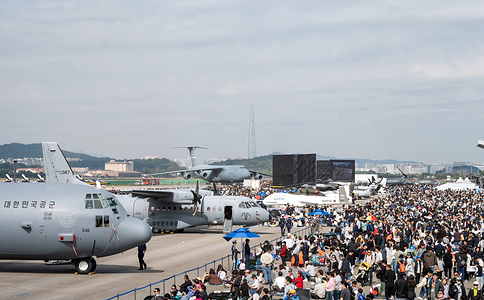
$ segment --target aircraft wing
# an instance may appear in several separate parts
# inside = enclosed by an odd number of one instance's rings
[[[144,198],[150,198],[154,199],[163,203],[193,204],[194,198],[194,192],[191,190],[132,190],[130,192],[133,197]],[[200,190],[198,193],[202,196],[213,196],[213,192],[206,190]]]
[[[192,172],[194,171],[188,170],[178,170],[174,171],[169,171],[157,173],[149,174],[148,175],[152,176],[157,175],[172,174],[179,173]]]
[[[158,198],[162,200],[165,199],[172,198],[174,193],[173,191],[161,190],[133,190],[129,192],[131,193],[133,197],[146,198],[150,198],[148,197],[154,198]]]
[[[252,170],[250,170],[248,171],[252,174],[251,175],[255,176],[259,175],[267,177],[272,177],[272,174],[269,174],[256,171]]]

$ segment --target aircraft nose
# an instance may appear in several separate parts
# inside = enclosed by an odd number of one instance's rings
[[[148,242],[151,238],[151,229],[149,225],[143,221],[132,217],[128,217],[118,225],[117,232],[119,239],[120,246],[124,249],[130,249],[137,246]]]
[[[266,210],[263,211],[262,220],[263,222],[267,222],[271,220],[271,214]]]

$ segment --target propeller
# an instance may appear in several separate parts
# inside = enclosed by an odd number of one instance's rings
[[[397,167],[397,169],[401,172],[402,176],[406,179],[408,178],[407,174],[405,174],[402,170]]]
[[[197,180],[196,188],[194,192],[194,190],[191,190],[191,191],[193,195],[193,202],[195,207],[194,211],[193,216],[196,214],[198,206],[197,205],[197,204],[201,204],[202,197],[199,193],[199,180]]]

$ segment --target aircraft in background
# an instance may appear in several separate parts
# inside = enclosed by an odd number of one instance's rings
[[[375,195],[379,192],[381,188],[386,186],[386,183],[387,179],[385,178],[381,178],[381,179],[377,181],[373,176],[372,178],[369,182],[368,186],[364,186],[364,188],[359,188],[362,186],[360,186],[353,188],[353,196],[355,199],[368,198]]]
[[[173,174],[180,173],[184,179],[191,179],[194,175],[198,178],[200,178],[210,182],[214,181],[219,182],[231,183],[236,182],[241,182],[246,179],[261,179],[265,176],[271,176],[271,175],[249,170],[248,168],[242,165],[200,165],[195,154],[195,149],[199,148],[202,149],[207,149],[207,148],[196,146],[191,146],[187,147],[176,147],[179,148],[187,148],[189,151],[190,157],[192,164],[192,169],[172,171],[150,174],[151,175]]]
[[[151,237],[150,227],[146,223],[129,216],[115,196],[108,192],[85,185],[52,184],[44,183],[12,183],[0,183],[0,259],[37,260],[49,261],[48,264],[74,264],[77,272],[84,274],[93,272],[96,268],[96,261],[93,257],[102,257],[117,254],[148,242]]]
[[[264,205],[272,207],[279,207],[284,206],[287,204],[302,207],[300,206],[313,205],[347,205],[352,203],[350,197],[348,196],[349,192],[349,184],[344,186],[340,186],[337,191],[329,191],[315,195],[297,194],[287,193],[281,192],[272,194],[266,197],[263,201]]]
[[[198,183],[196,190],[184,190],[180,189],[168,190],[136,190],[130,191],[130,195],[115,195],[131,216],[145,221],[151,226],[154,233],[180,231],[186,228],[202,225],[224,225],[224,231],[231,231],[232,225],[255,225],[269,221],[270,217],[269,213],[249,198],[240,196],[220,196],[211,191],[199,190]],[[79,179],[72,170],[64,156],[58,144],[54,142],[43,142],[42,146],[44,158],[46,181],[60,183],[87,184]]]
[[[402,177],[400,179],[396,180],[386,180],[386,186],[404,185],[406,184],[406,181],[408,177],[401,169],[397,167],[397,168],[400,172],[402,175]]]

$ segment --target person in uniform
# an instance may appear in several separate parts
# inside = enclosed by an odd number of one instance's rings
[[[147,248],[146,244],[143,244],[138,246],[138,258],[140,267],[139,270],[143,270],[147,268],[147,265],[144,260],[144,256],[146,252]]]
[[[285,234],[285,218],[281,216],[279,220],[279,225],[281,232],[281,236],[284,236]]]

